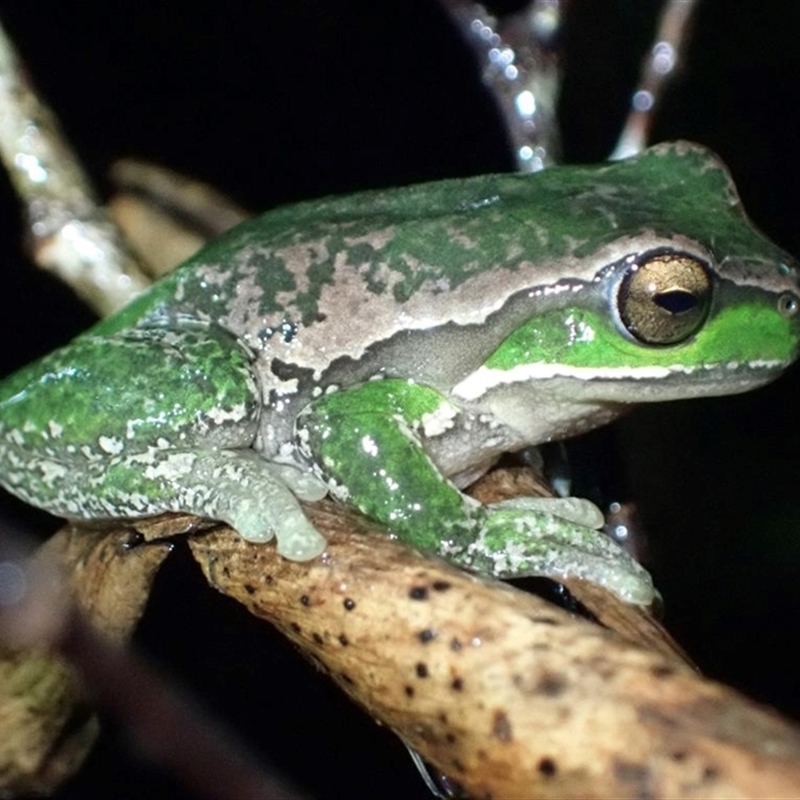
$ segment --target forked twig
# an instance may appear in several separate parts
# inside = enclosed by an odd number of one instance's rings
[[[99,205],[87,175],[62,134],[58,121],[30,84],[15,48],[0,23],[0,155],[25,210],[32,257],[39,266],[54,273],[101,315],[106,315],[123,306],[151,283],[139,268],[105,210]]]

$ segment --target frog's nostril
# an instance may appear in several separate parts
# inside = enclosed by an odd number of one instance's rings
[[[780,313],[787,318],[791,318],[797,315],[800,310],[800,299],[792,293],[786,292],[781,295],[778,300],[778,308]]]

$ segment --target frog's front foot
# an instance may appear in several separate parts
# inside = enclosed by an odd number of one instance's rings
[[[457,546],[443,553],[452,561],[482,573],[505,579],[540,575],[556,579],[579,578],[601,585],[627,602],[647,606],[655,600],[656,592],[649,574],[642,566],[610,539],[597,531],[573,521],[567,505],[567,514],[556,516],[565,507],[556,505],[554,514],[541,510],[540,503],[514,502],[482,507],[482,520],[476,537],[467,546]]]
[[[307,518],[293,496],[285,495],[283,487],[276,491],[264,489],[258,498],[244,497],[236,493],[230,494],[214,515],[230,524],[244,540],[262,544],[276,537],[278,554],[292,561],[308,561],[318,556],[325,550],[326,541]],[[270,495],[269,499],[265,502],[265,495]]]
[[[300,471],[267,462],[251,451],[237,452],[216,451],[199,455],[192,477],[196,480],[200,476],[199,485],[214,487],[193,510],[197,513],[222,520],[231,525],[245,540],[260,543],[276,538],[278,554],[294,561],[308,561],[318,556],[325,550],[326,541],[304,514],[297,498],[316,500],[326,493],[319,481],[309,483]],[[203,492],[195,492],[194,497],[203,496]]]

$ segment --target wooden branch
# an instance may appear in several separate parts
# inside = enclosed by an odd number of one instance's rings
[[[67,526],[50,539],[24,568],[29,585],[19,607],[4,606],[0,610],[0,794],[48,794],[78,770],[100,732],[98,724],[72,663],[52,650],[69,624],[77,606],[91,620],[96,630],[116,645],[126,642],[143,612],[153,579],[170,548],[168,544],[129,549],[122,547],[128,536]]]
[[[655,114],[668,87],[683,66],[685,51],[691,29],[696,0],[668,0],[663,5],[653,43],[642,63],[637,87],[631,96],[630,109],[624,125],[609,160],[617,160],[632,156],[647,147]]]
[[[440,0],[440,4],[473,53],[484,84],[493,98],[504,124],[519,172],[534,172],[558,162],[561,148],[556,108],[561,79],[557,42],[566,0],[559,3],[533,0],[515,11],[497,16],[487,10],[483,3],[466,0]]]
[[[468,575],[440,561],[427,558],[379,534],[365,535],[370,525],[329,502],[311,512],[311,519],[330,540],[325,556],[310,564],[296,564],[277,557],[273,548],[249,544],[227,529],[191,539],[191,547],[211,584],[281,630],[350,695],[436,767],[459,782],[471,796],[530,798],[597,797],[797,797],[800,793],[800,733],[777,716],[722,685],[701,678],[673,652],[649,650],[505,584]]]
[[[729,688],[701,679],[649,614],[594,587],[573,583],[570,588],[600,625],[498,581],[475,577],[389,539],[359,515],[328,501],[307,508],[312,520],[330,541],[325,556],[305,565],[280,558],[272,546],[246,543],[230,528],[188,533],[189,545],[212,586],[242,603],[255,615],[275,625],[348,694],[472,796],[549,798],[568,797],[791,797],[800,795],[800,732]],[[0,787],[52,787],[78,765],[96,729],[81,730],[58,751],[66,721],[87,713],[83,696],[70,683],[74,675],[58,663],[42,671],[40,651],[22,659],[17,652],[0,664],[6,695],[0,701],[6,751],[0,748]],[[129,528],[102,533],[66,528],[48,548],[69,564],[84,613],[121,640],[133,627],[167,546],[120,547]],[[190,518],[174,515],[136,526],[138,534],[150,541],[187,533],[194,524]],[[42,677],[21,693],[8,691],[36,666]],[[500,473],[502,482],[519,488],[519,477]],[[9,762],[18,772],[11,782]]]

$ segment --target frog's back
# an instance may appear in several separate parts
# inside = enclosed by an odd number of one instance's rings
[[[612,242],[648,231],[667,239],[677,233],[693,238],[713,252],[717,240],[741,252],[764,252],[765,241],[746,224],[727,173],[708,151],[691,144],[659,145],[636,159],[595,167],[567,167],[531,175],[489,175],[318,200],[274,210],[241,225],[209,245],[129,307],[94,330],[112,332],[159,318],[195,318],[222,325],[257,353],[269,350],[269,358],[320,375],[335,363],[360,364],[353,376],[362,379],[378,366],[385,367],[385,352],[375,356],[378,345],[414,332],[475,325],[474,351],[456,354],[448,381],[458,379],[460,371],[473,368],[509,326],[492,331],[496,314],[514,294],[559,281],[565,273],[578,280],[592,280],[598,267],[594,254]],[[711,240],[704,221],[713,205],[719,209]],[[421,379],[434,379],[422,369]]]

